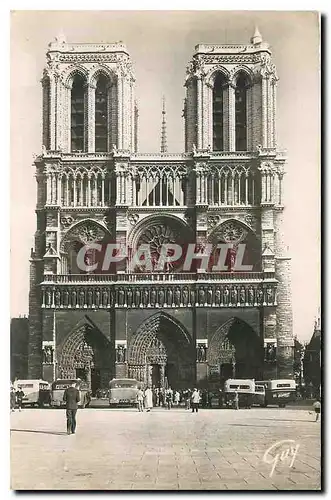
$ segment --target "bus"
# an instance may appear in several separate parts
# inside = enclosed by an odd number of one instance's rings
[[[255,384],[254,380],[250,379],[227,379],[224,384],[224,391],[225,405],[228,407],[233,407],[234,403],[234,396],[237,391],[239,400],[239,406],[249,408],[251,408],[255,391]]]
[[[76,388],[80,391],[80,401],[78,404],[79,407],[84,408],[88,407],[90,403],[91,399],[91,391],[90,391],[87,383],[79,379],[56,379],[52,384],[52,391],[51,406],[60,408],[61,407],[65,407],[66,403],[63,401],[63,397],[65,389],[69,387],[74,383],[76,384]]]
[[[41,379],[29,379],[25,380],[21,379],[22,380],[16,380],[13,384],[16,393],[17,389],[22,389],[24,396],[22,401],[22,405],[26,405],[37,406],[41,407],[45,404],[50,405],[51,401],[51,394],[50,385],[48,382]]]
[[[259,385],[258,383],[255,383],[255,391],[253,395],[253,406],[256,406],[265,407],[265,387],[263,384]]]
[[[139,388],[141,384],[135,379],[121,378],[123,379],[112,379],[109,383],[109,407],[115,407],[120,405],[124,405],[135,406],[137,403],[137,393]]]
[[[256,384],[265,386],[265,407],[269,405],[277,405],[283,409],[289,402],[294,402],[296,398],[296,385],[295,380],[291,379],[280,379],[276,380],[258,381],[257,380]]]

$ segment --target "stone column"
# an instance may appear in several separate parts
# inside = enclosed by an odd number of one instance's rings
[[[63,82],[58,77],[57,82],[56,109],[57,109],[56,128],[56,150],[67,151],[67,129],[66,131],[67,123],[67,88]]]
[[[71,90],[70,86],[64,85],[63,92],[63,125],[62,138],[63,142],[62,144],[64,152],[71,152]]]
[[[89,87],[87,83],[85,83],[84,88],[84,135],[83,148],[83,152],[88,151],[88,147],[89,135],[92,131],[89,131],[89,114],[90,116],[89,109]]]
[[[262,77],[262,144],[263,148],[267,148],[268,146],[267,136],[268,126],[267,119],[268,121],[268,117],[267,110],[268,112],[267,101],[267,95],[268,81],[266,77]]]
[[[197,81],[197,148],[198,150],[202,149],[202,82],[201,78],[198,78]]]
[[[273,145],[273,118],[272,114],[273,110],[273,89],[272,87],[270,78],[268,78],[267,83],[267,145],[270,149]]]
[[[46,175],[46,203],[48,206],[51,202],[51,175],[52,174],[48,173]]]
[[[201,126],[202,124],[202,148],[206,150],[209,146],[212,147],[212,141],[211,139],[212,133],[209,132],[212,131],[212,127],[210,125],[210,110],[210,106],[211,98],[210,94],[211,90],[209,86],[208,87],[206,83],[205,78],[203,78],[201,87],[202,93],[201,99],[202,107]],[[211,110],[212,112],[212,107]]]
[[[60,206],[62,205],[62,174],[58,173],[57,176],[57,205]]]
[[[132,80],[130,82],[130,151],[135,151],[135,111],[134,92],[134,84]]]
[[[200,170],[196,172],[196,203],[199,204],[202,202],[201,195],[201,184],[202,174]]]
[[[272,99],[272,138],[271,147],[276,147],[277,142],[276,131],[276,108],[277,104],[276,102],[277,84],[276,80],[271,81]]]
[[[211,145],[210,146],[213,151],[213,89],[212,85],[205,83],[206,89],[206,93],[207,99],[206,104],[206,108],[208,112],[207,121],[207,131],[208,135],[207,146]],[[223,123],[224,121],[224,112],[223,114]],[[223,129],[223,136],[224,134],[224,127]]]
[[[107,151],[111,152],[114,142],[116,145],[116,141],[113,137],[114,124],[112,122],[113,118],[112,113],[112,107],[114,104],[112,98],[113,88],[110,84],[107,88]]]
[[[229,86],[229,141],[229,151],[235,151],[235,141],[236,137],[235,130],[235,88],[231,83]]]
[[[91,179],[90,175],[88,175],[87,190],[87,206],[91,206]]]
[[[252,90],[253,92],[252,85],[247,89],[247,150],[252,152],[253,148],[252,134],[253,130],[253,114],[252,109],[253,105],[252,92]]]
[[[122,135],[122,149],[130,150],[131,143],[130,130],[131,112],[130,97],[131,97],[129,76],[125,76],[122,80],[123,89],[122,92]]]
[[[77,197],[76,184],[77,180],[76,176],[74,176],[73,181],[73,206],[75,207],[77,204]]]
[[[118,149],[123,149],[123,78],[121,75],[118,79],[117,90],[117,99],[118,111],[117,120],[118,118],[117,127],[117,145]]]
[[[56,97],[57,89],[57,80],[54,74],[53,74],[51,75],[50,76],[50,107],[50,149],[55,151],[56,147],[56,113],[57,95]]]
[[[95,94],[96,86],[90,83],[87,88],[87,112],[88,134],[88,149],[87,147],[88,152],[95,152]]]

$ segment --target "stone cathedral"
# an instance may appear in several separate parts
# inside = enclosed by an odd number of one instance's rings
[[[130,377],[155,386],[188,387],[219,387],[226,378],[291,378],[293,373],[293,345],[290,264],[282,229],[283,210],[282,185],[286,158],[276,145],[276,92],[278,79],[269,46],[256,30],[249,44],[231,45],[198,44],[183,76],[186,93],[184,107],[185,153],[174,154],[167,151],[165,136],[165,107],[163,111],[161,151],[157,154],[138,152],[138,109],[135,97],[136,83],[132,61],[124,43],[92,44],[68,43],[61,36],[49,44],[42,81],[43,137],[42,153],[35,159],[37,187],[37,227],[30,262],[29,325],[29,377],[49,380],[80,377],[88,382],[92,391],[106,387],[113,377]],[[182,260],[161,271],[130,267],[130,256],[140,244],[149,244],[152,252],[157,255],[163,243],[195,243],[202,251],[208,243],[215,250],[220,243],[227,243],[235,254],[239,244],[245,244],[244,271],[233,268],[231,254],[221,272],[199,267],[184,272]],[[77,264],[77,255],[82,247],[97,241],[102,243],[119,242],[128,249],[128,256],[105,273],[99,268],[85,273]],[[90,252],[90,261],[96,261],[95,252]]]

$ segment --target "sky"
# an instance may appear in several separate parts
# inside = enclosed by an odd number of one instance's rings
[[[286,149],[288,158],[284,182],[285,196],[285,233],[292,258],[293,326],[295,335],[303,342],[310,339],[320,303],[320,128],[319,20],[315,12],[194,11],[16,11],[11,13],[11,126],[11,317],[28,314],[29,268],[30,248],[34,245],[36,190],[35,171],[33,165],[33,155],[41,152],[41,79],[48,43],[63,32],[68,42],[125,42],[135,68],[136,88],[139,110],[139,129],[138,144],[140,152],[159,152],[160,146],[162,96],[165,95],[167,111],[167,140],[169,152],[184,152],[184,124],[182,115],[186,66],[193,54],[197,43],[248,43],[257,24],[264,40],[270,44],[279,77],[277,101],[277,141],[280,149]]]

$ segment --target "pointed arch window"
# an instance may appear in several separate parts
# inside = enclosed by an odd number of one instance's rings
[[[213,90],[213,151],[224,151],[224,90],[226,85],[226,81],[224,76],[220,72],[215,79]]]
[[[108,149],[108,105],[108,79],[104,75],[100,75],[98,79],[95,94],[95,152],[106,152]]]
[[[76,75],[74,78],[71,91],[71,151],[85,151],[85,103],[86,83],[84,78],[80,75]]]
[[[244,75],[240,75],[237,80],[236,84],[235,93],[235,132],[236,130],[235,139],[235,151],[247,151],[247,91],[249,83],[248,78]]]

